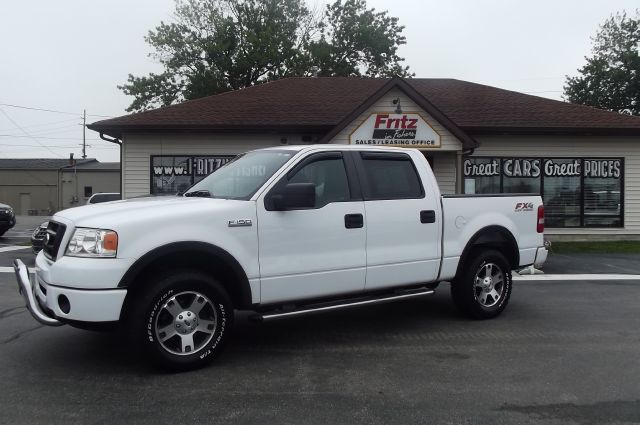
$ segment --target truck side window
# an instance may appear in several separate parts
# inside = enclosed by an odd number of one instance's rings
[[[295,173],[289,180],[290,183],[312,183],[315,185],[316,197],[316,203],[315,207],[319,208],[333,202],[347,201],[350,200],[350,192],[345,167],[342,158],[327,158],[317,160],[306,165]]]
[[[366,199],[373,199],[377,200],[388,199],[415,199],[424,197],[424,192],[417,172],[409,156],[405,154],[367,153],[361,153],[364,174],[367,184],[365,185]]]

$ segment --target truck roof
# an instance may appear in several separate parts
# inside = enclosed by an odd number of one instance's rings
[[[329,151],[342,150],[374,150],[378,151],[382,150],[387,151],[405,151],[412,148],[409,148],[393,146],[375,145],[358,145],[336,144],[315,144],[311,145],[285,145],[259,149],[257,150],[289,150],[298,152],[306,150],[325,150]]]

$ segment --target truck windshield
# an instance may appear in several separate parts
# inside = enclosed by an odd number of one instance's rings
[[[279,169],[294,155],[294,151],[278,150],[270,150],[266,151],[255,151],[240,155],[230,162],[191,187],[185,192],[184,196],[200,196],[217,198],[247,200]]]

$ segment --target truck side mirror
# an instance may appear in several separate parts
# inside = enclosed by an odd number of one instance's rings
[[[272,196],[272,204],[274,209],[279,211],[299,209],[312,208],[315,206],[316,200],[315,185],[312,183],[290,183],[285,186],[281,192]]]

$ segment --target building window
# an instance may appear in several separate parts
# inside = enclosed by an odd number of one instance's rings
[[[537,158],[529,158],[519,159],[511,158],[502,160],[502,192],[507,193],[541,193],[541,160]]]
[[[593,227],[623,227],[623,216],[624,158],[523,158],[471,157],[464,160],[463,169],[465,180],[464,193],[533,193],[542,195],[545,206],[545,226],[552,228]]]
[[[464,193],[476,194],[501,193],[501,160],[494,158],[469,158],[464,161],[463,170],[465,178]]]
[[[150,157],[150,183],[151,181],[150,193],[155,195],[174,194],[185,191],[188,188],[233,159],[234,155],[200,156],[186,156],[156,155]]]
[[[581,227],[581,185],[580,160],[574,159],[546,159],[544,162],[544,184],[543,201],[545,205],[545,226],[552,227]]]
[[[87,197],[91,197],[93,193],[92,190],[92,186],[84,186],[84,197],[89,198]]]

